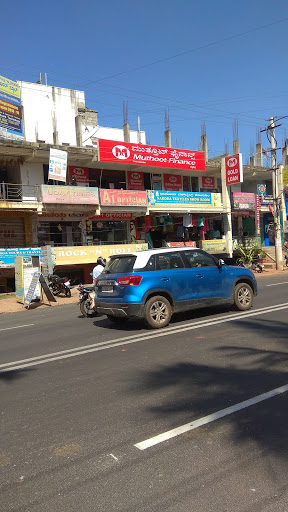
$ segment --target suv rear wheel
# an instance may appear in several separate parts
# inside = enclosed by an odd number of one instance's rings
[[[250,309],[252,307],[253,303],[253,292],[251,286],[250,286],[246,283],[240,283],[236,285],[234,293],[234,300],[236,308],[239,310],[245,311]]]
[[[165,297],[161,296],[154,296],[147,301],[145,305],[145,320],[148,325],[153,328],[161,328],[166,326],[169,324],[172,314],[172,310],[171,306],[169,302]]]

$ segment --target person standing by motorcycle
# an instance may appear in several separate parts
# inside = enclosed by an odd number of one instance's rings
[[[106,264],[106,259],[102,257],[100,257],[97,259],[97,263],[96,265],[93,269],[93,274],[92,272],[93,280],[93,285],[95,288],[96,284],[96,281],[98,277],[102,272]]]

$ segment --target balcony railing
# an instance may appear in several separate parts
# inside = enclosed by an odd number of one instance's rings
[[[2,182],[0,185],[0,201],[33,202],[37,202],[41,201],[39,185],[22,185],[11,183],[6,183]]]

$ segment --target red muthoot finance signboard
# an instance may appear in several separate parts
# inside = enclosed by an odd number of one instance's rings
[[[232,185],[236,183],[240,183],[243,182],[243,171],[242,158],[242,154],[238,154],[227,157],[225,157],[225,163],[226,181],[226,185]]]
[[[136,165],[143,165],[148,166],[168,168],[189,169],[201,171],[205,171],[205,161],[204,152],[195,151],[162,147],[137,144],[100,139],[98,139],[98,145],[99,161],[104,162],[109,162]]]

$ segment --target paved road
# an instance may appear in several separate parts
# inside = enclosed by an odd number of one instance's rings
[[[287,365],[288,275],[259,276],[259,294],[251,311],[244,314],[223,308],[177,316],[167,329],[155,332],[134,321],[121,328],[113,326],[103,317],[84,319],[79,316],[76,305],[0,316],[0,423],[1,427],[0,458],[1,512],[109,512],[148,512],[164,511],[173,512],[288,511],[287,478],[287,399],[288,384]]]

